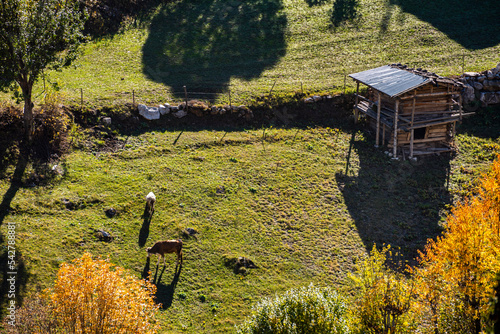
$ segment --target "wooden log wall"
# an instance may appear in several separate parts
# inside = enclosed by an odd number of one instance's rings
[[[424,138],[418,138],[414,139],[414,144],[424,144],[424,146],[432,146],[431,142],[432,143],[445,143],[445,141],[448,145],[453,138],[450,133],[451,131],[452,124],[441,124],[443,125],[430,126],[425,129],[425,134]],[[397,141],[398,145],[403,145],[410,144],[410,140],[411,132],[398,131]],[[391,136],[387,147],[393,147],[393,140]],[[391,133],[392,136],[392,130]]]
[[[458,120],[457,114],[463,115],[459,107],[461,103],[460,94],[454,86],[442,84],[438,86],[428,84],[393,99],[383,93],[379,99],[378,93],[371,88],[367,90],[366,98],[361,97],[366,107],[359,109],[368,116],[369,125],[379,135],[375,142],[385,144],[386,138],[388,148],[392,148],[395,154],[410,157],[417,155],[428,154],[452,150],[453,134],[456,121]],[[377,128],[378,104],[379,102],[383,109],[382,113],[388,126],[381,124],[382,129]],[[399,122],[397,133],[395,136],[392,124],[395,121]],[[398,106],[398,119],[394,121],[395,106]],[[415,135],[412,142],[412,127]],[[397,150],[394,146],[395,140],[397,144]]]
[[[416,93],[415,114],[431,114],[450,110],[453,104],[459,104],[458,97],[456,101],[453,102],[452,95],[459,95],[459,93],[452,87],[441,85],[437,87],[431,84],[416,89]],[[400,97],[401,101],[399,111],[400,115],[411,115],[413,106],[413,90]],[[395,99],[385,95],[382,95],[382,107],[394,110]],[[369,100],[376,101],[375,94],[369,90],[368,94]]]

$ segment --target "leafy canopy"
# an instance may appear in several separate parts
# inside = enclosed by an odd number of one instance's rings
[[[24,84],[31,92],[31,87],[44,69],[50,67],[56,69],[69,65],[76,56],[77,47],[84,39],[82,31],[86,15],[79,8],[78,2],[74,0],[0,0],[0,87],[13,89],[16,81],[26,94]]]
[[[350,332],[346,315],[347,308],[343,299],[334,291],[328,288],[322,288],[314,287],[312,284],[308,287],[304,287],[296,289],[292,289],[273,299],[266,299],[258,303],[254,308],[252,316],[236,330],[240,334],[262,333],[277,334],[316,334],[329,333],[346,334]]]

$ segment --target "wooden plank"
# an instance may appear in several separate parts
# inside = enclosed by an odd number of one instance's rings
[[[463,114],[462,105],[462,96],[460,93],[459,98],[459,107],[460,121],[462,121]]]
[[[432,92],[432,91],[429,93],[420,93],[419,92],[418,97],[428,97],[433,96],[431,97],[438,96],[443,96],[450,95],[453,93],[445,91],[443,92]],[[413,95],[409,96],[405,96],[401,98],[401,100],[405,100],[409,99],[413,97]]]
[[[413,140],[414,145],[423,143],[427,143],[444,141],[448,138],[446,136],[442,136],[442,137],[429,138],[425,139],[414,139],[414,142]],[[409,140],[403,140],[398,142],[399,145],[410,144],[410,148],[411,146],[411,139]]]
[[[397,129],[398,117],[399,101],[400,103],[399,99],[396,99],[395,106],[394,111],[395,109],[394,120],[394,142],[393,153],[393,157],[396,158],[397,152]]]
[[[379,145],[380,124],[381,110],[381,95],[382,94],[378,93],[378,98],[377,111],[377,115],[376,134],[376,145],[374,146],[378,147]]]
[[[359,96],[359,89],[360,83],[357,81],[356,95],[355,100],[355,106],[354,110],[355,116],[355,123],[359,122],[358,121],[358,117],[359,117],[358,113],[358,109],[356,107],[358,106]]]
[[[411,129],[410,142],[410,159],[413,158],[414,154],[413,149],[414,151],[414,129],[411,127],[413,127],[415,112],[416,96],[416,90],[414,93],[413,102],[413,106],[412,110],[410,127],[413,129]]]
[[[446,124],[450,123],[455,122],[459,119],[455,118],[453,119],[452,119],[444,121],[440,121],[433,123],[435,122],[430,122],[426,124],[421,124],[415,125],[411,128],[416,129],[431,126],[435,125]]]
[[[353,95],[359,99],[367,102],[371,104],[373,104],[373,101],[366,97],[362,95],[356,93]]]
[[[423,155],[436,154],[448,152],[452,152],[455,151],[454,149],[450,148],[446,149],[445,149],[438,151],[416,151],[415,150],[414,155]]]

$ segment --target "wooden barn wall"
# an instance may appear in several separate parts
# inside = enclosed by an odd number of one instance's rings
[[[450,110],[452,103],[451,95],[433,96],[418,96],[423,94],[442,93],[449,93],[453,92],[454,88],[443,84],[436,86],[432,84],[428,84],[417,89],[416,94],[415,113],[425,114],[426,113],[432,114]],[[400,105],[401,106],[400,111],[402,115],[409,115],[412,113],[413,105],[413,98],[402,99]],[[401,97],[413,97],[413,91],[405,94]]]
[[[441,142],[448,142],[452,139],[450,135],[451,129],[451,123],[449,124],[444,124],[432,126],[425,128],[425,135],[421,138],[414,138],[414,144],[419,144],[419,146],[424,146],[435,147],[435,144]],[[397,135],[398,147],[404,145],[410,144],[411,136],[411,132],[406,132],[402,130],[399,130]],[[390,130],[386,130],[386,134],[385,138],[389,139],[388,140],[388,147],[393,147],[393,132],[391,128]],[[369,124],[373,127],[371,123]],[[375,122],[372,123],[377,124]]]
[[[427,113],[432,114],[450,110],[452,104],[451,95],[435,96],[417,96],[422,94],[441,93],[446,93],[454,90],[454,87],[442,84],[435,87],[432,83],[424,86],[417,88],[416,92],[417,98],[416,97],[415,112],[418,113]],[[401,115],[408,115],[412,113],[413,103],[413,98],[401,99],[399,107],[399,111]],[[382,107],[393,110],[395,106],[396,98],[391,98],[383,94],[381,95]],[[367,98],[374,102],[377,102],[377,95],[371,87],[367,93]],[[413,96],[414,91],[411,91],[400,97],[409,97]]]

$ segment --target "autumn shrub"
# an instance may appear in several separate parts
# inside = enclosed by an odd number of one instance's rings
[[[22,110],[10,104],[4,102],[0,102],[0,176],[2,172],[9,165],[14,163],[19,155],[19,144],[22,138],[23,130]]]
[[[15,325],[10,323],[10,319],[6,317],[3,322],[4,334],[25,334],[42,333],[46,334],[53,333],[57,333],[57,326],[51,316],[50,308],[47,306],[47,301],[37,294],[30,297],[25,298],[22,303],[22,306],[18,307],[15,312],[16,318]]]
[[[355,299],[352,309],[358,333],[371,333],[376,334],[385,333],[390,334],[411,332],[416,326],[416,321],[413,311],[415,301],[414,296],[415,289],[414,284],[411,280],[406,279],[404,275],[392,270],[386,266],[388,255],[393,254],[389,245],[380,251],[374,246],[369,256],[358,262],[356,272],[350,276],[353,288]]]
[[[463,202],[456,204],[447,218],[444,234],[435,240],[429,240],[424,252],[420,254],[420,266],[411,270],[418,281],[418,289],[420,300],[420,312],[431,316],[432,329],[441,332],[468,333],[480,333],[484,327],[490,326],[488,314],[490,299],[494,292],[495,276],[500,265],[500,156],[491,165],[491,170],[480,179],[479,185],[472,196]]]
[[[155,333],[159,327],[155,324],[155,317],[159,306],[154,303],[153,296],[157,287],[146,281],[137,279],[129,274],[122,268],[115,266],[107,260],[93,259],[90,253],[86,253],[80,258],[76,259],[71,263],[63,263],[59,269],[54,287],[46,293],[51,311],[54,319],[63,332],[74,333],[121,333],[125,334],[130,333]]]
[[[490,308],[489,320],[491,320],[491,323],[489,327],[486,331],[488,333],[500,333],[500,272],[498,272],[496,276],[495,283],[495,291],[494,295],[490,299],[490,305],[489,310]]]
[[[319,288],[311,285],[308,287],[293,289],[288,291],[281,296],[277,296],[273,299],[269,298],[260,302],[254,307],[252,316],[243,324],[236,331],[241,334],[257,333],[288,334],[296,334],[349,333],[348,321],[346,317],[346,306],[344,300],[334,291],[328,288]]]
[[[58,97],[54,95],[45,99],[45,103],[41,105],[40,109],[36,111],[35,115],[34,152],[35,156],[40,159],[46,160],[55,154],[59,156],[64,153],[67,147],[67,135],[71,122],[71,118],[63,109],[63,108],[59,103]]]

